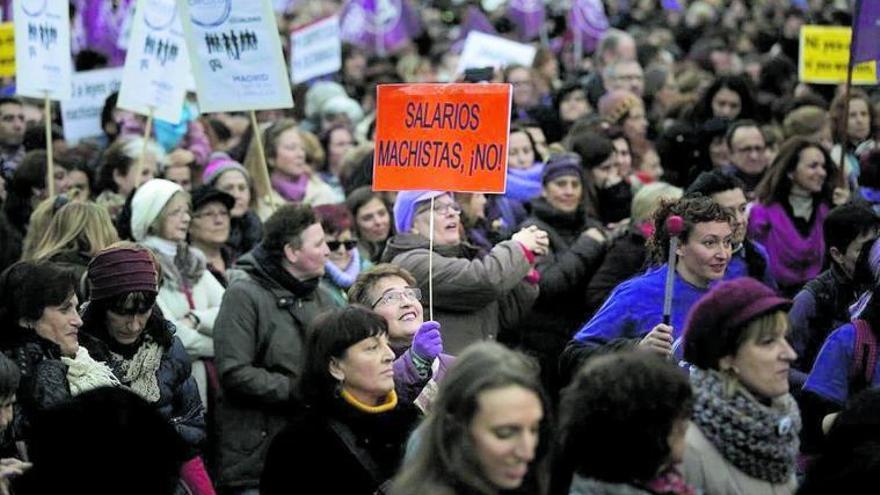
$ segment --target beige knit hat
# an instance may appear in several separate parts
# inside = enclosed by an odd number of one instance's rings
[[[600,98],[598,106],[600,116],[604,119],[612,123],[617,123],[633,108],[643,104],[642,100],[638,96],[627,90],[620,89],[606,93]]]

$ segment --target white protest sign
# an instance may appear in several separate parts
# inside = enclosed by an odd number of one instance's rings
[[[272,5],[268,0],[181,0],[180,4],[196,84],[200,110],[204,112],[237,111],[288,108],[293,106],[291,89],[281,49],[280,38]]]
[[[180,19],[174,0],[138,0],[125,62],[122,83],[117,106],[140,114],[149,115],[152,109],[154,117],[175,124],[180,121],[185,93],[185,79],[190,69]]]
[[[119,90],[123,74],[123,68],[113,68],[73,73],[72,78],[72,90],[69,100],[61,102],[61,111],[65,140],[71,144],[75,144],[84,138],[95,137],[104,134],[101,125],[101,114],[106,98],[112,93]]]
[[[43,99],[47,96],[52,99],[61,100],[68,98],[71,78],[72,66],[70,43],[70,25],[68,7],[68,2],[44,0],[16,0],[14,4],[16,68],[16,91],[19,95]]]
[[[341,45],[339,16],[332,16],[296,30],[291,33],[291,81],[296,84],[321,76],[339,71],[342,65],[341,54]]]
[[[536,53],[536,48],[530,45],[516,42],[500,37],[476,31],[471,31],[466,38],[457,69],[457,73],[463,73],[465,69],[485,67],[489,66],[498,68],[513,64],[523,65],[527,67],[531,66]]]

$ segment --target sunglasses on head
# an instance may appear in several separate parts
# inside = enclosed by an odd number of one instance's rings
[[[330,251],[334,251],[338,250],[341,245],[345,247],[346,250],[350,250],[355,248],[358,244],[358,240],[352,239],[353,240],[339,241],[327,241],[326,243]]]

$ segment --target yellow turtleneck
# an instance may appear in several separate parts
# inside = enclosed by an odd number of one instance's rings
[[[363,412],[373,414],[386,412],[395,408],[397,404],[398,400],[395,390],[393,390],[388,394],[385,401],[381,404],[375,406],[367,405],[360,401],[348,392],[347,390],[343,389],[341,393],[341,396],[344,400],[357,409]]]

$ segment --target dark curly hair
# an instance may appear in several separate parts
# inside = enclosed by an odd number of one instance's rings
[[[278,257],[283,256],[285,245],[289,243],[294,248],[300,248],[302,243],[301,234],[309,227],[318,222],[317,216],[312,208],[306,205],[296,204],[286,204],[277,209],[264,223],[262,243],[264,249],[269,253]]]
[[[644,351],[633,351],[603,355],[588,361],[563,392],[560,408],[559,442],[560,454],[556,461],[566,464],[581,476],[614,483],[642,482],[653,479],[660,468],[669,461],[671,451],[668,438],[677,422],[686,420],[690,416],[693,406],[693,394],[686,375],[674,365],[655,354]]]
[[[675,200],[662,201],[660,206],[655,212],[653,220],[655,229],[653,234],[648,240],[647,246],[652,259],[657,265],[666,262],[669,254],[669,243],[670,237],[666,227],[666,219],[673,215],[679,215],[684,221],[684,228],[679,238],[685,243],[696,224],[710,222],[725,222],[733,226],[735,220],[732,212],[715,202],[711,198],[699,195]]]

